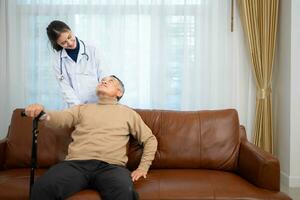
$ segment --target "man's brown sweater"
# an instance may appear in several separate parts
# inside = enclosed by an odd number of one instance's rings
[[[73,141],[70,143],[66,160],[84,160],[95,159],[107,162],[111,164],[115,164],[125,166],[128,160],[126,153],[126,148],[130,134],[138,140],[144,147],[141,161],[138,168],[147,172],[154,158],[157,147],[157,141],[150,129],[136,112],[128,107],[120,104],[114,98],[102,98],[98,104],[88,104],[76,106],[62,111],[47,111],[49,118],[46,122],[46,126],[55,128],[66,127],[76,127],[72,134]]]

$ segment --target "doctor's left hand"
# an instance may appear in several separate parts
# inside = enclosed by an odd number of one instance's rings
[[[136,181],[141,177],[142,177],[146,178],[147,172],[144,171],[140,169],[138,169],[134,170],[131,174],[132,180],[133,182]]]

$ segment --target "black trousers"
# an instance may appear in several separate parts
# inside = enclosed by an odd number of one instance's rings
[[[60,200],[65,199],[75,193],[87,188],[95,189],[100,193],[103,200],[138,200],[138,195],[134,189],[129,170],[124,167],[110,164],[96,160],[77,160],[75,161],[64,161],[52,167],[42,176],[35,181],[32,190],[31,200]]]

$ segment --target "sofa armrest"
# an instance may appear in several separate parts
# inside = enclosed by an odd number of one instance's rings
[[[244,136],[241,142],[239,155],[238,166],[238,173],[244,178],[253,184],[259,187],[275,191],[280,191],[280,167],[278,159],[273,156],[273,155],[269,153],[264,151],[253,144],[247,141]]]
[[[0,141],[0,171],[3,167],[3,166],[5,159],[5,152],[7,140],[6,138],[1,140]]]

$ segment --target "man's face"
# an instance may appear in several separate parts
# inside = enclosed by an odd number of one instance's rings
[[[105,96],[114,97],[116,98],[122,95],[122,92],[120,86],[119,81],[113,77],[109,76],[106,77],[105,76],[97,86],[96,90],[97,92],[97,96],[101,95]]]

